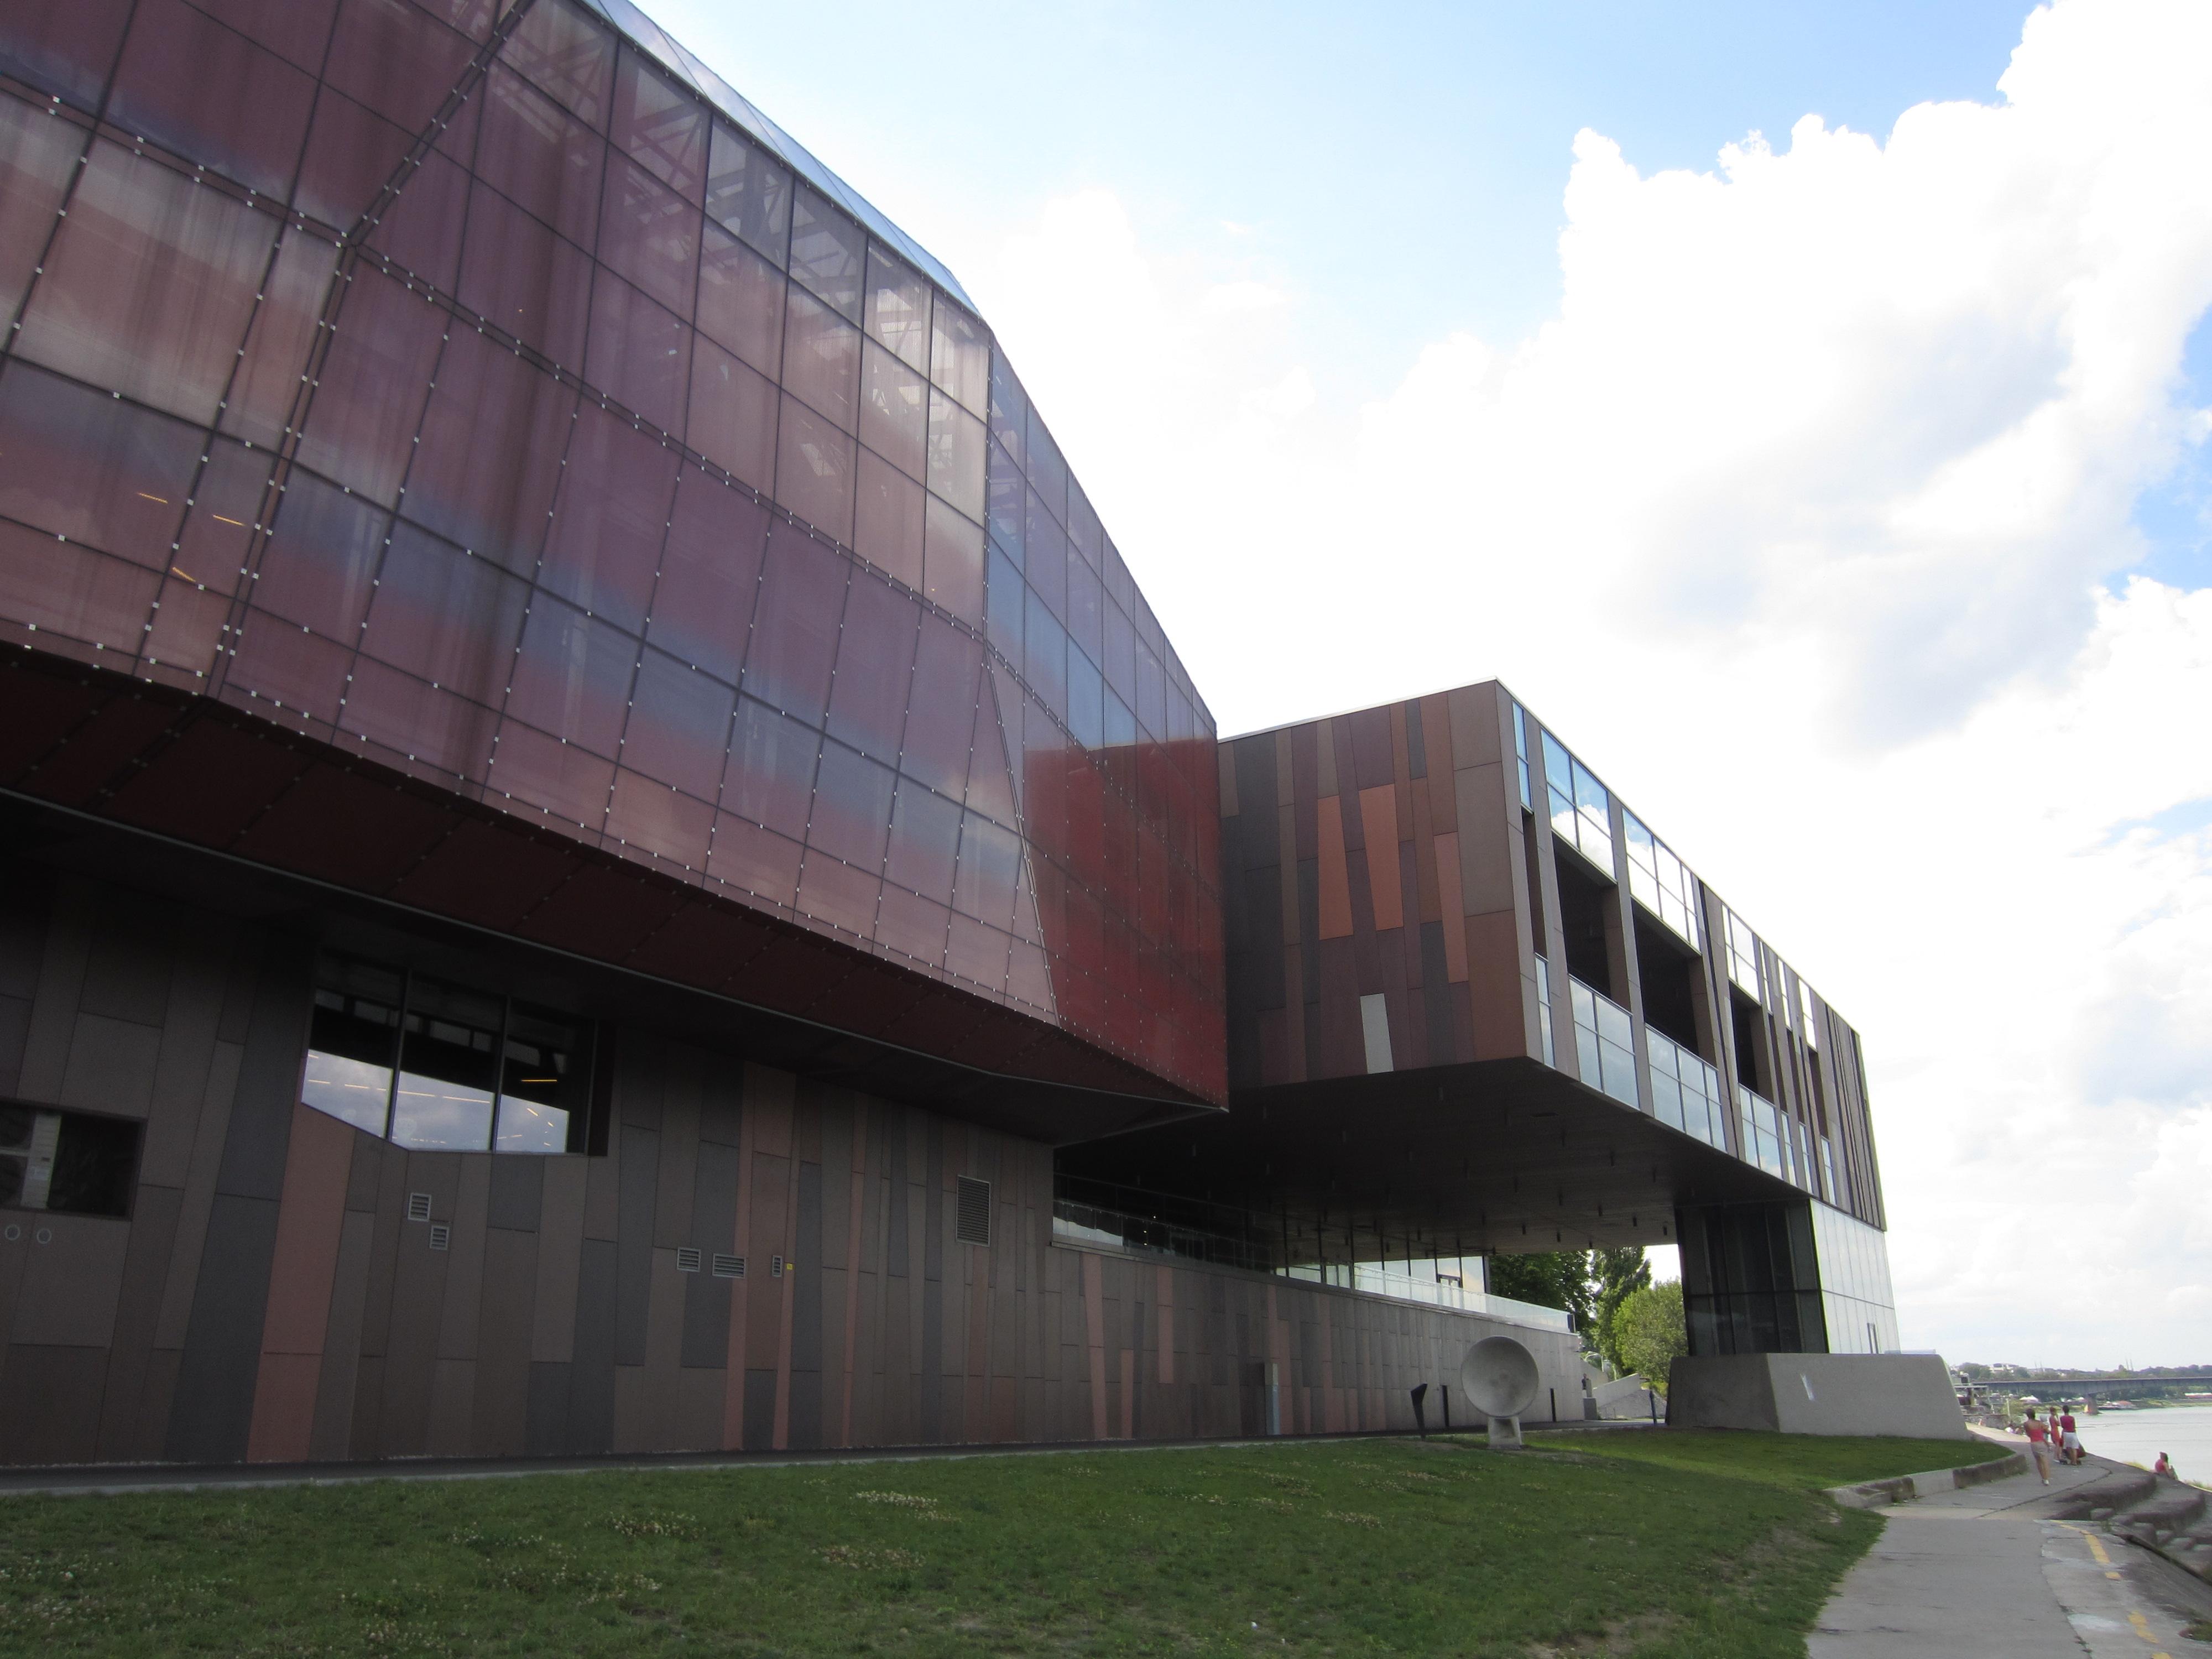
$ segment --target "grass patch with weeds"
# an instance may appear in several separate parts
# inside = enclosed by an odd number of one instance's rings
[[[1309,1443],[870,1464],[547,1475],[544,1477],[0,1501],[0,1654],[629,1655],[686,1648],[738,1656],[1207,1655],[1639,1656],[1644,1659],[1754,1659],[1794,1655],[1831,1588],[1879,1529],[1873,1516],[1834,1510],[1815,1488],[1935,1466],[1928,1443],[1663,1432],[1548,1437],[1519,1456],[1395,1441]]]

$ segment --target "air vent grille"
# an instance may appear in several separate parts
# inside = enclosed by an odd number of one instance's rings
[[[447,1251],[450,1245],[450,1227],[443,1223],[431,1225],[429,1231],[429,1245],[432,1249],[437,1251]]]
[[[413,1192],[409,1194],[406,1214],[410,1221],[427,1221],[430,1219],[432,1206],[432,1194],[426,1192]]]
[[[695,1247],[679,1247],[677,1252],[677,1266],[679,1272],[695,1273],[700,1271],[702,1261],[702,1251]]]
[[[746,1262],[744,1255],[717,1253],[713,1257],[713,1276],[722,1279],[743,1279],[745,1275]]]
[[[959,1177],[957,1186],[957,1207],[956,1236],[959,1243],[987,1247],[990,1244],[991,1203],[991,1183],[967,1177]]]

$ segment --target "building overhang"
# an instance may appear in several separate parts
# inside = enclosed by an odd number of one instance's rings
[[[1139,1130],[1064,1151],[1061,1168],[1089,1179],[1279,1214],[1292,1229],[1320,1228],[1340,1260],[1346,1238],[1356,1259],[1673,1243],[1676,1206],[1805,1200],[1803,1190],[1530,1059],[1516,1058],[1237,1091],[1227,1113]]]
[[[13,878],[31,866],[82,874],[297,931],[343,949],[404,951],[421,969],[466,957],[503,963],[514,985],[552,1000],[586,997],[592,1015],[632,1021],[735,1050],[759,1062],[1054,1145],[1218,1109],[1047,1022],[920,974],[822,933],[713,896],[693,877],[577,841],[217,702],[25,650],[0,661],[0,702],[10,714],[0,739],[0,854]]]

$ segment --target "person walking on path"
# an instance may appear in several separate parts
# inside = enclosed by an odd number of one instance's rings
[[[2069,1466],[2078,1466],[2082,1461],[2083,1449],[2077,1432],[2075,1419],[2071,1411],[2062,1406],[2057,1425],[2058,1447],[2062,1462]]]
[[[2051,1466],[2048,1429],[2044,1422],[2039,1420],[2035,1407],[2029,1407],[2027,1413],[2024,1431],[2029,1442],[2029,1449],[2038,1474],[2044,1486],[2050,1485]]]

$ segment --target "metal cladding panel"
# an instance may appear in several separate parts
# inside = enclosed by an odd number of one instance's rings
[[[876,959],[854,1017],[962,1041],[970,1022],[914,1014],[894,981],[947,988],[1067,1036],[1056,1079],[1213,1103],[1226,1093],[1217,769],[1212,720],[990,334],[896,230],[635,14],[553,0],[478,9],[465,30],[414,7],[345,8],[325,40],[283,9],[243,30],[167,0],[106,27],[52,28],[41,6],[0,15],[0,222],[26,258],[0,270],[0,295],[21,320],[0,374],[0,641],[229,706],[258,725],[179,723],[161,702],[111,698],[43,749],[0,737],[0,768],[43,799],[615,961],[653,946],[693,983],[728,943],[672,925],[687,890]],[[184,747],[245,786],[214,792],[153,759]],[[465,802],[536,831],[527,853],[454,807]],[[987,1066],[1021,1045],[980,1043]]]

